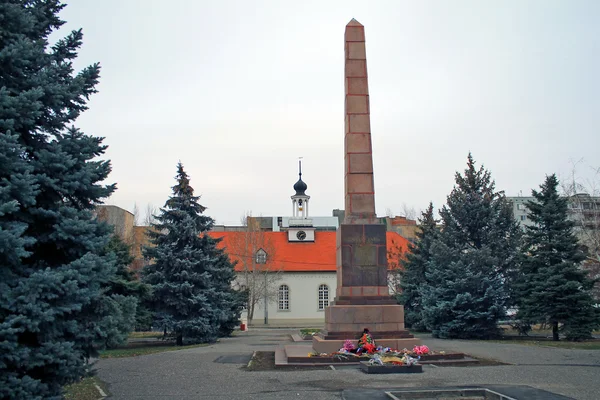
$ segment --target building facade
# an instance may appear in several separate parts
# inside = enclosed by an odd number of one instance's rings
[[[534,197],[524,197],[518,196],[516,197],[506,197],[512,206],[513,217],[518,223],[522,227],[533,225],[528,215],[527,202],[534,200]]]
[[[248,306],[245,314],[251,324],[287,325],[294,323],[305,325],[322,324],[324,320],[324,310],[335,297],[337,287],[336,258],[336,232],[314,230],[313,236],[307,235],[302,239],[298,239],[298,233],[304,232],[305,227],[296,227],[288,231],[211,231],[209,236],[220,239],[219,246],[224,249],[234,263],[237,277],[236,284],[238,288],[246,288],[253,292],[250,301],[255,303]],[[387,232],[388,262],[390,270],[398,267],[398,258],[406,252],[409,241],[395,232]]]
[[[568,211],[570,219],[575,222],[576,230],[585,229],[597,229],[600,225],[600,197],[582,193],[568,197]],[[521,226],[530,226],[534,223],[529,219],[527,203],[536,199],[531,196],[517,196],[515,197],[506,197],[511,204],[514,218]]]
[[[344,212],[336,209],[331,217],[312,217],[309,210],[310,196],[306,195],[307,185],[302,179],[301,164],[299,164],[299,178],[293,187],[295,193],[291,196],[292,208],[291,216],[248,218],[245,229],[210,231],[211,236],[220,240],[219,246],[225,250],[234,264],[237,275],[236,284],[250,291],[250,300],[245,315],[251,324],[288,325],[295,323],[307,326],[311,324],[323,324],[325,309],[335,297],[337,288],[336,233]],[[390,268],[398,268],[399,258],[407,251],[408,241],[395,230],[387,229],[388,264]],[[394,223],[388,221],[390,226],[399,228],[416,226],[415,222],[398,217]]]
[[[95,215],[98,220],[104,222],[113,227],[114,233],[120,237],[124,242],[131,245],[134,239],[134,214],[117,206],[111,205],[98,205],[95,210]]]
[[[299,178],[293,187],[295,193],[291,196],[292,210],[291,216],[248,217],[244,226],[215,226],[208,234],[219,241],[218,246],[224,250],[235,265],[236,277],[235,287],[248,289],[252,294],[244,316],[251,324],[277,326],[322,324],[324,320],[324,310],[335,297],[337,287],[336,244],[336,232],[344,216],[343,210],[334,210],[332,216],[311,216],[309,206],[311,199],[306,193],[307,185],[302,179],[301,165],[299,165]],[[116,206],[99,206],[97,212],[98,218],[114,226],[116,232],[132,246],[133,263],[131,268],[139,273],[145,262],[142,253],[142,247],[150,245],[146,232],[152,228],[144,226],[134,226],[133,214]],[[380,222],[387,225],[388,266],[391,270],[398,268],[400,259],[407,250],[409,242],[401,233],[413,237],[417,222],[401,217],[381,218]]]

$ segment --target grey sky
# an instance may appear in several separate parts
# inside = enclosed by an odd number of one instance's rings
[[[528,194],[550,173],[569,176],[572,161],[583,158],[579,173],[588,175],[588,166],[599,166],[600,82],[600,1],[592,1],[223,1],[85,0],[71,2],[61,15],[68,21],[64,29],[84,28],[84,45],[76,64],[79,69],[98,60],[102,66],[102,79],[88,111],[75,124],[88,133],[105,137],[113,167],[111,178],[120,188],[107,202],[131,210],[135,201],[143,209],[148,202],[161,207],[170,194],[177,161],[181,159],[208,214],[220,223],[237,224],[242,213],[251,209],[254,215],[289,215],[299,155],[304,157],[304,178],[307,183],[312,215],[330,215],[332,208],[343,208],[343,35],[345,25],[354,17],[365,26],[370,93],[377,213],[384,214],[387,207],[399,214],[403,202],[423,210],[431,199],[440,208],[453,185],[455,170],[463,171],[469,151],[492,172],[498,187],[509,195]]]

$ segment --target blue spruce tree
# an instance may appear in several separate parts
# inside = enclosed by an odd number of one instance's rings
[[[151,316],[146,304],[150,297],[150,286],[141,282],[130,269],[134,258],[131,254],[131,246],[127,244],[117,235],[113,234],[105,250],[105,254],[112,254],[115,259],[115,273],[108,283],[101,306],[105,311],[102,336],[104,347],[111,348],[117,347],[125,344],[129,334],[139,324],[149,329]]]
[[[0,154],[0,398],[23,399],[60,398],[63,385],[77,380],[85,374],[87,358],[93,355],[103,336],[103,290],[114,273],[113,256],[101,254],[108,241],[110,228],[94,219],[93,208],[114,191],[114,185],[101,185],[111,171],[109,162],[96,159],[105,151],[101,138],[86,135],[74,128],[66,128],[85,110],[88,97],[94,93],[99,76],[99,65],[95,64],[75,74],[72,64],[82,43],[82,31],[74,31],[51,47],[47,44],[49,34],[63,24],[57,15],[64,6],[58,1],[46,0],[35,1],[16,0],[0,2]]]
[[[423,313],[426,324],[436,338],[489,338],[498,334],[497,321],[504,313],[509,300],[508,280],[514,269],[520,237],[520,231],[512,216],[512,211],[503,194],[496,191],[490,173],[483,168],[476,169],[474,160],[469,153],[467,167],[463,175],[456,173],[456,184],[440,213],[442,222],[441,232],[436,236],[430,248],[430,257],[426,267],[426,284],[423,289]]]
[[[175,335],[178,345],[183,345],[185,339],[190,343],[211,342],[221,335],[229,334],[239,319],[244,300],[232,289],[231,284],[235,276],[233,266],[224,252],[217,247],[218,241],[206,234],[212,227],[214,223],[213,219],[203,214],[206,208],[198,203],[199,196],[194,196],[194,190],[190,185],[190,180],[180,162],[177,167],[177,183],[173,188],[173,195],[167,200],[149,234],[153,245],[144,250],[145,256],[153,261],[143,269],[144,280],[151,285],[154,299],[154,308],[159,324]]]
[[[431,257],[431,245],[438,232],[437,223],[434,217],[433,209],[433,205],[431,202],[427,209],[423,212],[419,222],[419,229],[416,234],[417,238],[415,243],[409,245],[409,251],[402,263],[402,268],[400,285],[402,290],[398,298],[399,303],[404,305],[405,321],[406,325],[411,328],[420,331],[426,330],[426,326],[422,314],[423,309],[422,302],[422,292],[427,280],[426,276],[427,264]]]
[[[600,323],[600,312],[594,305],[591,290],[595,281],[589,278],[587,272],[580,266],[585,257],[573,232],[574,223],[568,219],[568,199],[559,196],[557,189],[559,183],[555,175],[550,175],[541,186],[541,191],[531,191],[535,201],[528,202],[529,218],[534,224],[526,228],[524,253],[521,258],[520,269],[517,280],[518,310],[517,318],[528,323],[542,323],[552,326],[553,340],[559,341],[559,330],[562,330],[569,340],[579,340],[591,337],[591,333]]]

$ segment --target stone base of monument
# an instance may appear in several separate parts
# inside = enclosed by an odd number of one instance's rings
[[[348,358],[342,357],[336,357],[332,355],[328,356],[310,356],[313,352],[311,347],[306,345],[285,345],[277,348],[275,352],[275,368],[296,367],[319,367],[331,365],[356,365],[362,360],[357,357]],[[368,361],[367,357],[361,359]]]
[[[404,329],[404,319],[403,306],[399,305],[389,296],[364,296],[347,299],[343,296],[339,296],[333,304],[325,309],[325,330],[318,334],[313,336],[313,349],[319,353],[333,353],[343,347],[345,340],[350,340],[354,342],[359,338],[362,331],[367,327],[378,346],[388,347],[400,350],[404,348],[411,349],[416,345],[420,345],[420,340],[414,337],[408,330]],[[347,302],[363,302],[363,304],[344,304]]]
[[[393,365],[383,364],[385,365],[372,364],[366,361],[360,361],[360,369],[364,372],[368,374],[376,374],[417,373],[423,373],[422,366],[417,364],[409,366],[405,365]]]
[[[345,340],[338,339],[334,340],[326,340],[316,334],[313,338],[313,348],[315,352],[328,354],[339,351],[339,349],[343,347]],[[378,339],[376,332],[374,335],[376,344],[379,346],[388,347],[395,349],[402,349],[404,348],[411,349],[416,345],[420,345],[420,340],[416,338],[398,339]],[[353,343],[357,340],[351,339]]]
[[[356,365],[363,361],[369,361],[369,355],[365,355],[358,357],[340,355],[328,353],[326,356],[313,356],[311,346],[295,344],[297,345],[287,345],[277,348],[275,354],[275,365],[277,368],[292,367],[317,367],[325,365]],[[479,360],[471,358],[462,353],[435,353],[420,356],[419,365],[452,366],[474,366],[479,364]]]

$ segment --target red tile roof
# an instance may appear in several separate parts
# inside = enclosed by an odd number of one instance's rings
[[[252,246],[248,245],[251,235],[254,235],[255,249],[262,248],[268,253],[268,269],[289,272],[336,272],[336,231],[315,231],[315,242],[288,242],[288,233],[267,231],[250,233],[241,231],[218,231],[209,233],[210,237],[222,238],[219,247],[225,249],[232,261],[237,261],[236,270],[241,271],[245,269],[244,260],[246,265],[250,265],[253,255]],[[402,254],[407,250],[408,241],[396,232],[386,232],[387,240],[389,268],[397,268],[396,256]]]

